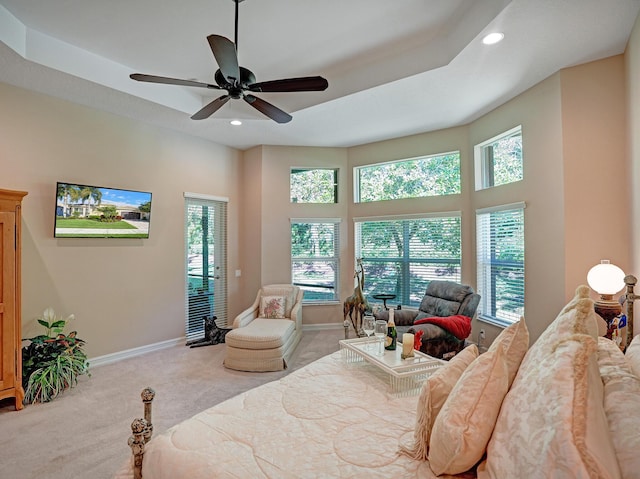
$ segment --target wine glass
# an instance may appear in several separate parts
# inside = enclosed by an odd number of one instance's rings
[[[384,320],[375,320],[375,327],[374,332],[376,337],[378,341],[378,355],[382,356],[384,353],[384,340],[387,334],[387,322]]]
[[[368,339],[374,333],[375,329],[375,320],[374,316],[370,315],[365,315],[363,319],[363,331]],[[368,340],[366,344],[366,349],[370,350],[371,346]]]

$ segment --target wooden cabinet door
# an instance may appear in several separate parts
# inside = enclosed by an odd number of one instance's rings
[[[2,271],[0,278],[0,356],[2,360],[2,366],[0,370],[0,391],[15,387],[16,350],[15,309],[16,274],[15,269],[15,234],[15,213],[0,212],[0,263]]]

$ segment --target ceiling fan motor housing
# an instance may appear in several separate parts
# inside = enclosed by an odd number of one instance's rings
[[[256,83],[256,77],[251,71],[243,67],[239,67],[240,73],[240,82],[229,83],[219,68],[215,73],[214,76],[215,81],[220,88],[227,90],[230,96],[235,99],[241,98],[243,90],[247,89],[252,84]]]

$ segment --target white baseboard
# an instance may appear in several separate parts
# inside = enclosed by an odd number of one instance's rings
[[[186,341],[186,337],[181,337],[147,345],[92,358],[89,359],[90,367],[96,367],[117,362],[129,358],[141,355],[147,353],[172,347],[180,344],[184,345]],[[343,329],[342,323],[321,323],[319,324],[303,324],[303,331],[339,330]]]
[[[125,359],[141,355],[147,353],[172,347],[180,344],[185,345],[186,337],[181,337],[147,345],[122,351],[109,354],[89,359],[90,366],[91,368],[113,363]]]
[[[316,324],[302,324],[302,331],[310,331],[331,330],[340,330],[344,329],[343,323],[320,323]]]

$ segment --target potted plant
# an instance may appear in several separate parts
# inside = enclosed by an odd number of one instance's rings
[[[42,317],[37,319],[38,323],[45,328],[45,333],[25,340],[30,343],[22,348],[22,354],[23,386],[25,390],[25,403],[47,402],[53,399],[66,389],[75,385],[80,375],[89,374],[89,364],[83,348],[85,342],[77,337],[77,332],[73,331],[67,334],[63,332],[68,322],[74,319],[73,313],[65,319],[57,318],[52,308],[47,308],[44,312]]]

